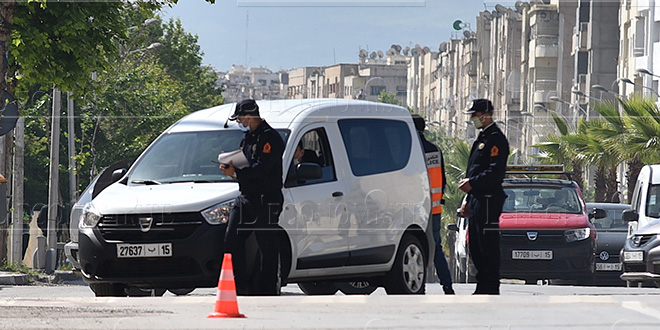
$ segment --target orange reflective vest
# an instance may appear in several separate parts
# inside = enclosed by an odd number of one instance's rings
[[[429,174],[431,190],[432,202],[432,214],[440,214],[442,211],[443,185],[444,181],[443,174],[442,159],[442,155],[440,151],[434,151],[425,153],[428,172]]]

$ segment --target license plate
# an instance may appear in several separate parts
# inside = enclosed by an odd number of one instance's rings
[[[599,271],[620,271],[622,270],[621,263],[596,263],[596,270]]]
[[[623,260],[626,261],[643,261],[643,252],[641,251],[635,251],[631,252],[624,252],[623,255]]]
[[[553,260],[553,250],[512,250],[512,259],[529,260]]]
[[[156,243],[154,244],[117,244],[117,258],[135,258],[158,257],[172,257],[172,243]]]

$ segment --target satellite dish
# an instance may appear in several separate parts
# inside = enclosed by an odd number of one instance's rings
[[[361,49],[359,53],[359,57],[362,58],[366,58],[368,55],[368,51],[364,49]]]
[[[19,115],[18,107],[13,96],[5,90],[6,91],[2,91],[0,98],[0,109],[1,113],[0,124],[0,137],[6,134],[14,128],[18,119]]]
[[[382,51],[380,49],[377,53],[379,59],[382,59],[384,55]]]
[[[445,52],[447,49],[448,43],[446,42],[442,42],[441,44],[440,42],[439,48],[439,52]]]
[[[471,38],[471,32],[466,30],[467,31],[463,31],[463,35],[465,39],[467,39]]]
[[[385,54],[388,56],[392,56],[396,55],[396,51],[392,48],[388,49],[390,50],[387,50]]]
[[[370,55],[370,58],[374,60],[377,58],[377,54],[376,52],[372,52]]]
[[[412,49],[411,54],[411,55],[416,56],[420,55],[422,51],[422,49],[418,46],[416,46],[416,47]]]
[[[426,54],[431,52],[431,49],[428,47],[424,47],[423,49],[423,53]]]
[[[498,13],[505,13],[507,12],[507,8],[499,4],[497,4],[496,3],[495,8]]]
[[[463,22],[461,20],[457,20],[453,22],[453,28],[458,31],[459,30],[461,30],[463,26],[462,25]]]
[[[403,51],[404,55],[407,56],[408,56],[410,51],[410,47],[406,47]]]
[[[393,47],[396,51],[397,54],[401,54],[400,53],[402,49],[403,48],[399,45],[394,45],[394,47]]]

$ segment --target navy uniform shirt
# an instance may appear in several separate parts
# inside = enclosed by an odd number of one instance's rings
[[[243,194],[264,193],[282,190],[282,158],[285,146],[283,140],[277,131],[263,120],[258,127],[253,131],[246,132],[241,143],[241,147],[250,165],[242,169],[236,169],[236,173],[240,189]]]
[[[506,172],[507,160],[509,152],[509,145],[505,136],[494,122],[481,132],[473,143],[466,173],[466,177],[469,178],[472,189],[469,194],[480,197],[489,196],[503,196],[502,182]]]

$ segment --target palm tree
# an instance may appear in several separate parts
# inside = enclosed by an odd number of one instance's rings
[[[619,145],[619,151],[625,159],[629,159],[629,169],[627,173],[628,189],[628,196],[632,196],[639,172],[644,164],[653,164],[660,163],[660,154],[658,151],[660,147],[660,111],[654,101],[650,99],[638,96],[634,96],[625,100],[619,99],[619,103],[623,110],[624,116],[623,120],[625,127],[626,134]]]
[[[573,150],[563,138],[573,133],[569,127],[567,122],[561,117],[554,113],[551,113],[559,134],[549,134],[544,141],[532,146],[539,148],[539,153],[530,157],[537,159],[543,163],[548,164],[563,164],[567,170],[572,171],[571,179],[575,181],[583,192],[584,190],[583,170],[582,172],[583,161],[582,157]],[[578,121],[578,129],[581,129],[583,125],[583,120]]]

